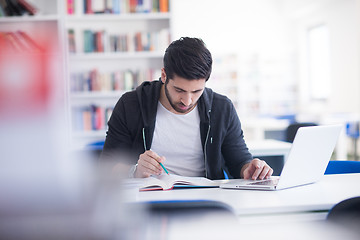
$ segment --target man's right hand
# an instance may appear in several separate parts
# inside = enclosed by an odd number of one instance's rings
[[[148,177],[151,175],[159,175],[164,171],[159,163],[163,163],[165,161],[165,157],[161,156],[150,150],[148,150],[139,156],[138,165],[135,172],[135,177],[140,178]]]

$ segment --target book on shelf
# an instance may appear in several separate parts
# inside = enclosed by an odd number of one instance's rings
[[[0,0],[0,9],[2,10],[0,10],[2,13],[2,17],[11,16],[9,12],[8,11],[7,0]]]
[[[105,13],[113,13],[114,9],[113,3],[114,5],[115,0],[105,0]]]
[[[75,12],[75,6],[74,1],[76,0],[66,0],[67,2],[66,8],[67,10],[67,14],[69,15],[73,15]]]
[[[159,12],[168,12],[169,10],[169,1],[167,0],[159,0]]]
[[[75,33],[73,29],[69,29],[68,32],[68,38],[69,52],[72,53],[76,53],[75,37]]]
[[[129,12],[131,13],[133,13],[138,12],[136,11],[142,7],[138,6],[137,2],[139,1],[135,0],[129,0]]]
[[[109,120],[113,110],[113,107],[108,107],[93,105],[89,105],[91,106],[82,106],[74,107],[72,113],[73,117],[72,115],[73,129],[76,131],[83,131],[87,132],[89,131],[104,130],[106,127],[107,121]]]
[[[85,109],[82,113],[83,117],[83,130],[86,131],[90,131],[94,129],[92,127],[93,125],[92,121],[93,123],[92,113],[90,108]]]
[[[115,14],[120,14],[121,10],[121,7],[120,0],[111,0],[112,4],[111,2],[111,8],[109,7],[107,7],[107,10],[112,13]]]
[[[156,1],[152,1],[151,8],[152,6],[152,12],[158,12],[160,8],[159,4],[160,6],[160,0],[154,0]]]
[[[13,0],[6,0],[6,5],[5,10],[7,14],[7,16],[21,16],[25,14],[25,9],[15,1]]]
[[[182,176],[171,174],[166,174],[164,173],[160,175],[153,175],[147,178],[141,179],[139,185],[139,191],[143,191],[166,190],[170,190],[176,188],[200,188],[219,187],[219,183],[203,177],[192,177]]]
[[[94,46],[93,33],[91,30],[84,30],[83,33],[84,43],[83,48],[83,52],[86,53],[92,52],[94,51],[93,44]]]
[[[92,14],[93,13],[92,8],[92,1],[99,1],[97,0],[84,0],[84,13],[88,14]]]
[[[35,15],[38,11],[38,10],[33,4],[26,0],[0,0],[0,16],[14,16],[31,15]]]
[[[105,44],[104,40],[105,36],[105,31],[97,31],[96,33],[95,31],[95,36],[94,40],[95,50],[97,52],[104,52],[104,47],[105,49],[104,44]]]
[[[96,69],[93,69],[89,71],[75,73],[71,73],[70,78],[70,86],[71,92],[104,92],[104,93],[112,91],[128,91],[132,90],[144,81],[151,81],[160,77],[160,70],[151,69],[125,70],[110,72],[100,72]]]
[[[2,5],[1,4],[0,2],[0,18],[3,17],[5,17],[6,16],[5,11]],[[1,1],[2,0],[0,0],[0,1]]]
[[[17,0],[18,4],[24,9],[31,15],[35,15],[38,11],[36,7],[28,1],[24,0]]]
[[[84,52],[86,53],[99,52],[108,52],[108,46],[107,42],[106,42],[108,38],[107,36],[107,32],[103,31],[96,31],[88,30],[84,30],[83,35],[84,33]]]
[[[106,13],[119,14],[134,13],[169,12],[169,0],[84,0],[84,14],[101,14]]]
[[[84,48],[83,49],[84,53],[105,52],[125,52],[162,51],[170,44],[170,34],[169,29],[162,29],[156,32],[140,32],[121,34],[108,34],[108,32],[104,30],[102,31],[95,31],[88,29],[83,30],[83,44]]]
[[[105,128],[105,116],[106,118],[105,113],[105,109],[101,107],[97,107],[96,109],[95,107],[95,112],[94,116],[95,116],[94,122],[95,126],[94,125],[95,129],[101,129]]]

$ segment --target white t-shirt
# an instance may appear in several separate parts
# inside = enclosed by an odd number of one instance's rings
[[[160,156],[164,156],[166,159],[164,165],[170,173],[186,176],[205,176],[205,168],[203,152],[200,133],[200,118],[197,106],[190,112],[186,114],[175,114],[169,111],[158,101],[156,120],[151,150],[155,152]]]

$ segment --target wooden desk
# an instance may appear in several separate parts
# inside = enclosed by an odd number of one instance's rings
[[[298,216],[306,214],[312,218],[320,219],[325,217],[328,211],[337,203],[345,199],[356,196],[360,196],[360,189],[358,185],[360,181],[360,174],[340,174],[338,175],[324,175],[321,181],[313,184],[277,191],[234,190],[215,188],[189,189],[184,189],[165,191],[137,192],[133,190],[127,197],[127,201],[139,202],[173,200],[214,200],[223,202],[232,207],[234,212],[240,217],[273,215],[272,216],[287,214],[293,214]]]

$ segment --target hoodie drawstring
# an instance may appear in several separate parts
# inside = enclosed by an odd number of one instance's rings
[[[147,150],[146,145],[145,132],[145,128],[142,129],[143,140],[144,148],[144,152]]]
[[[211,109],[208,111],[209,115],[209,123],[206,137],[204,145],[204,152],[205,168],[205,175],[206,179],[208,177],[207,170],[207,144],[210,132],[211,127],[210,125],[211,119],[210,115],[211,113]],[[212,138],[211,136],[210,141],[212,144]]]

